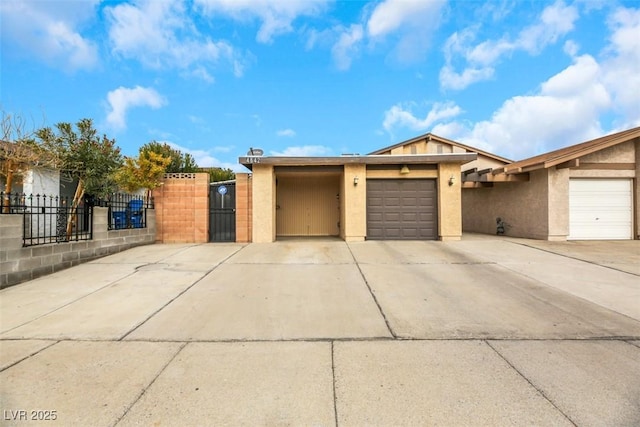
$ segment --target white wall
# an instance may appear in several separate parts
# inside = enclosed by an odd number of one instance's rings
[[[56,229],[56,208],[48,208],[53,205],[57,205],[59,202],[60,176],[59,171],[55,170],[37,168],[29,170],[24,174],[23,181],[23,192],[27,197],[27,205],[30,205],[28,197],[33,196],[33,204],[46,205],[45,214],[27,216],[24,220],[29,221],[25,225],[26,229],[25,232],[28,237],[33,237],[47,235],[52,235]],[[38,201],[37,195],[41,196]]]

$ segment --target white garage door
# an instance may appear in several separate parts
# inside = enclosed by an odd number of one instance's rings
[[[631,179],[573,179],[570,182],[570,227],[569,240],[601,240],[632,239],[632,190]]]

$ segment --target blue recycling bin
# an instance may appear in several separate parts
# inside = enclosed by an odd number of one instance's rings
[[[134,199],[136,200],[131,200],[128,204],[127,210],[129,222],[130,227],[135,228],[142,228],[143,224],[143,201],[138,199]]]
[[[112,214],[113,225],[113,229],[122,229],[126,228],[126,212],[124,211],[113,211]]]

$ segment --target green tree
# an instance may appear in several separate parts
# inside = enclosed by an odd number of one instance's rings
[[[200,168],[199,171],[209,173],[209,182],[217,182],[231,180],[235,179],[235,173],[231,169],[227,168],[212,167],[210,168]]]
[[[166,169],[166,173],[190,173],[197,172],[198,167],[193,156],[188,153],[183,153],[179,150],[172,148],[169,144],[153,141],[144,145],[140,148],[140,152],[146,151],[150,151],[160,155],[172,159]]]
[[[140,150],[138,158],[125,158],[124,163],[115,174],[115,179],[118,185],[127,192],[134,192],[142,188],[147,189],[147,194],[153,189],[157,187],[161,184],[162,177],[171,161],[170,157],[165,157],[152,151],[148,151]]]
[[[36,136],[41,144],[56,155],[61,160],[60,169],[67,171],[71,176],[78,179],[78,183],[72,204],[67,227],[67,236],[71,234],[78,205],[83,198],[85,194],[104,198],[117,189],[114,175],[122,164],[122,157],[114,139],[110,139],[105,135],[99,136],[93,125],[93,120],[85,118],[76,123],[76,132],[70,123],[63,122],[56,124],[56,131],[49,127],[42,128],[36,131]]]

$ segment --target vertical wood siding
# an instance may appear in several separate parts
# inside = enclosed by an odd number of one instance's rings
[[[340,202],[338,197],[340,185],[340,176],[333,176],[312,175],[310,176],[281,176],[277,178],[276,196],[277,200],[276,211],[276,236],[339,236],[339,210]]]

